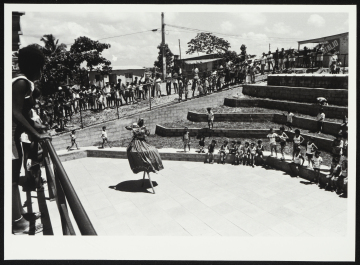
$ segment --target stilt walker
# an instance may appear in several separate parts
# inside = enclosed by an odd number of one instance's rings
[[[133,137],[130,143],[127,148],[127,155],[131,169],[136,174],[143,171],[143,181],[142,186],[144,186],[145,180],[145,176],[147,173],[154,195],[155,191],[150,177],[150,171],[155,173],[163,169],[162,161],[157,149],[155,147],[148,144],[145,139],[150,133],[144,124],[144,119],[139,119],[138,123],[133,123],[132,126],[126,126],[125,128],[132,131]]]

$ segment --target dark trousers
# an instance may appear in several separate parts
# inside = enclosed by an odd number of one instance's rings
[[[321,132],[323,127],[323,122],[322,121],[318,121],[317,124],[317,132]]]
[[[168,95],[172,94],[171,93],[171,82],[167,82],[166,85],[167,96]]]

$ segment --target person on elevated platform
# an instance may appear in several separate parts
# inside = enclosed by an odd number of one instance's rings
[[[30,222],[40,217],[42,213],[26,213],[22,206],[18,186],[20,178],[20,173],[25,155],[21,145],[21,135],[25,132],[28,136],[30,142],[34,143],[33,151],[27,154],[29,158],[35,161],[42,161],[42,155],[39,155],[38,142],[45,139],[51,139],[50,135],[46,133],[38,133],[47,127],[43,125],[37,126],[35,121],[31,119],[30,112],[35,104],[33,94],[35,87],[33,82],[40,79],[45,62],[45,58],[43,54],[36,46],[30,45],[19,50],[18,61],[20,72],[12,81],[12,115],[13,121],[16,125],[13,136],[14,145],[16,149],[13,154],[12,167],[12,233],[16,235],[21,235],[28,234],[32,231],[36,233],[42,232],[43,228],[42,223]]]

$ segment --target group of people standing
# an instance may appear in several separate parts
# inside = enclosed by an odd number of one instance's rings
[[[268,68],[269,73],[270,71],[274,72],[276,71],[281,72],[285,70],[286,69],[293,69],[295,66],[296,57],[297,51],[293,49],[289,49],[288,51],[285,51],[283,47],[279,52],[278,48],[273,54],[270,50],[267,55],[264,51],[260,59],[261,73],[261,75],[264,75],[266,66],[267,64]]]

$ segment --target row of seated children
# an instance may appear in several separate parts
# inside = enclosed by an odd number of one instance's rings
[[[226,158],[230,155],[234,155],[234,160],[233,165],[238,165],[242,164],[254,167],[257,164],[263,164],[263,154],[264,148],[260,139],[257,145],[254,143],[245,142],[245,145],[241,145],[241,141],[233,141],[229,144],[229,140],[225,140],[223,144],[220,147],[219,151],[220,159],[217,164],[225,164]],[[208,147],[208,152],[206,156],[206,159],[204,163],[208,163],[213,164],[214,162],[214,156],[215,148],[217,144],[216,140],[212,140],[211,144]]]

